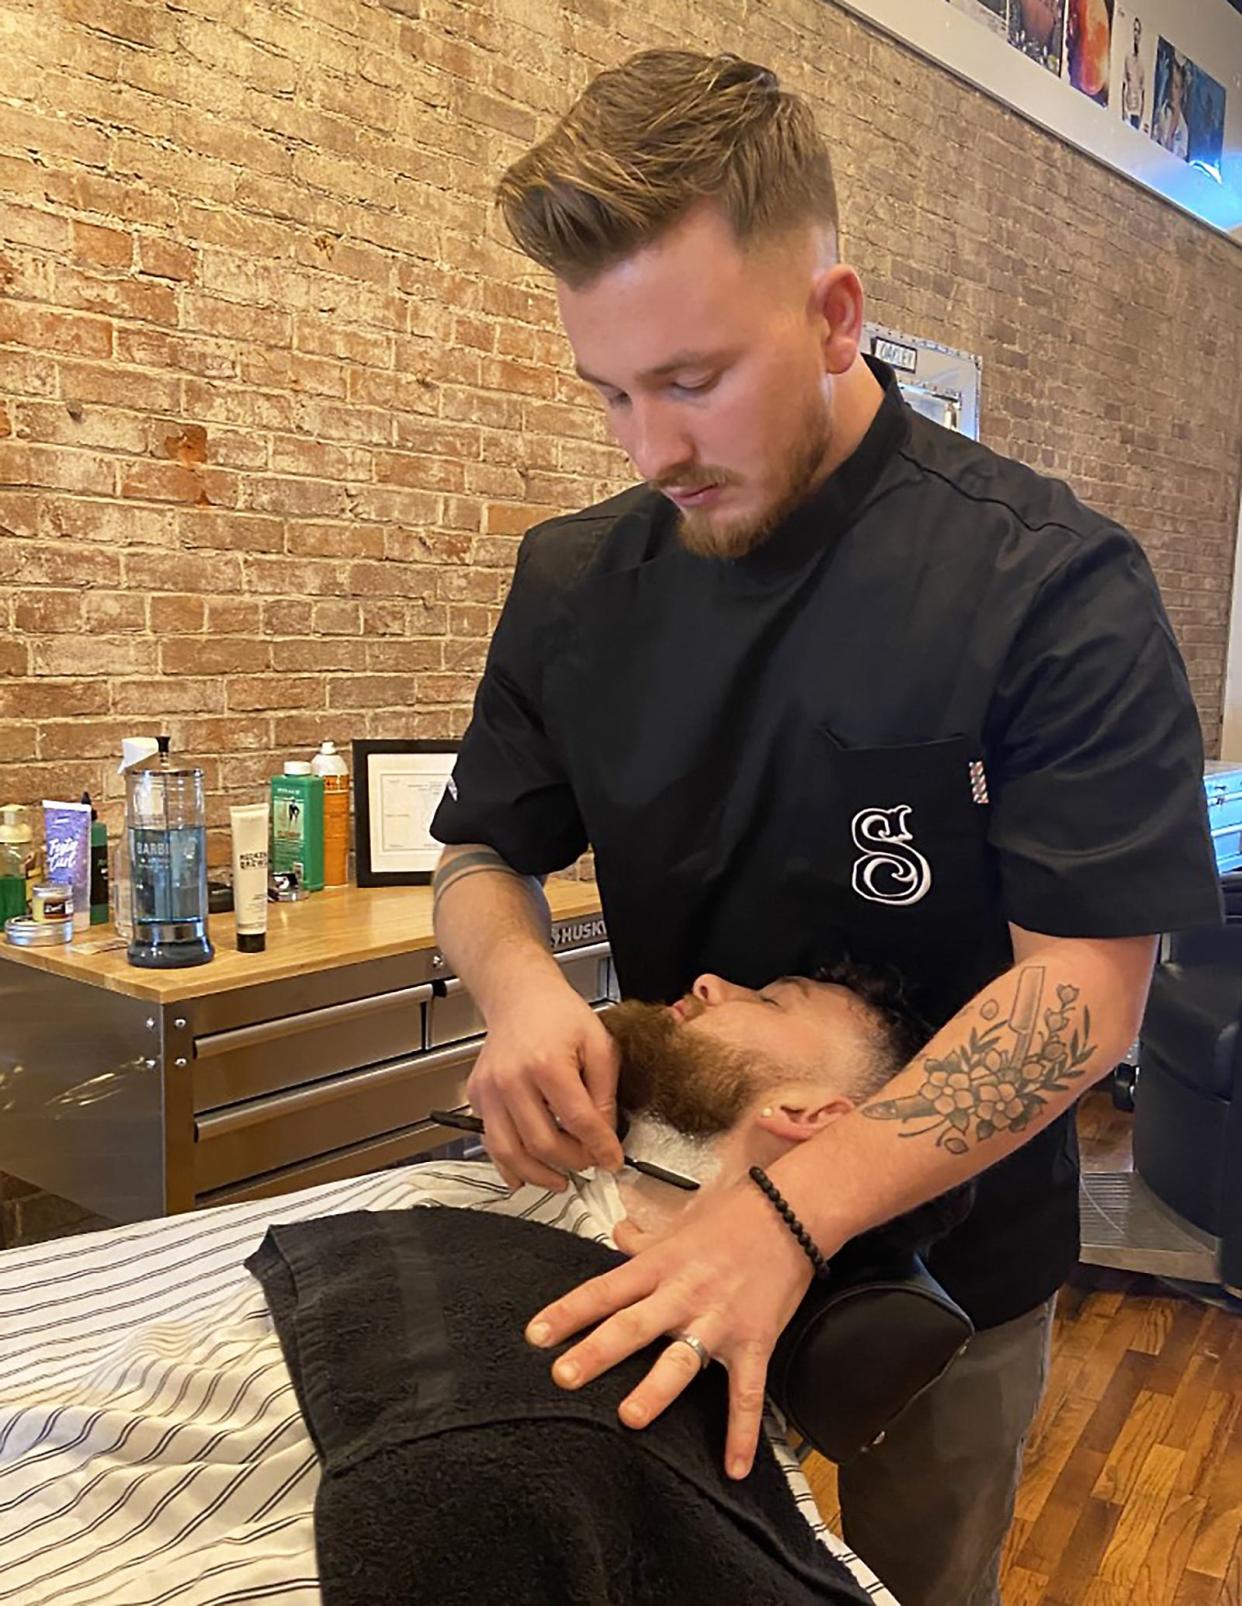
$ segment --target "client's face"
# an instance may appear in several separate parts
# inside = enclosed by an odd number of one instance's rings
[[[803,1084],[848,1100],[859,1076],[876,1052],[876,1030],[865,1006],[846,988],[791,977],[756,990],[733,985],[711,974],[697,979],[690,994],[669,1007],[629,1001],[603,1013],[602,1020],[619,1045],[621,1065],[618,1100],[624,1111],[648,1113],[686,1135],[707,1138],[728,1132],[782,1085]]]

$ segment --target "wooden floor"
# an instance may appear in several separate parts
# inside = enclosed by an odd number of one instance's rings
[[[1004,1606],[1242,1606],[1242,1317],[1183,1298],[1150,1278],[1082,1268],[1059,1298],[1049,1388],[1031,1436],[1003,1576]],[[1105,1093],[1085,1100],[1079,1116],[1085,1168],[1115,1170],[1128,1167],[1128,1118],[1115,1115]],[[813,1456],[806,1469],[824,1516],[835,1525],[837,1510],[835,1469]]]

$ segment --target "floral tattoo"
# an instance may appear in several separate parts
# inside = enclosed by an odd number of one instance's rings
[[[982,1032],[972,1023],[969,1039],[943,1058],[925,1061],[923,1085],[916,1094],[865,1104],[861,1113],[873,1119],[925,1123],[901,1135],[915,1138],[935,1131],[937,1144],[956,1156],[968,1152],[971,1127],[978,1142],[1004,1131],[1021,1132],[1044,1106],[1049,1095],[1067,1091],[1071,1080],[1079,1076],[1096,1049],[1090,1040],[1090,1010],[1083,1007],[1081,1029],[1073,1021],[1079,989],[1063,983],[1057,987],[1057,1007],[1044,1010],[1040,1027],[1040,1011],[1045,983],[1045,969],[1035,966],[1022,970],[1009,1019],[999,1019],[1000,1005],[990,998],[979,1009],[986,1025]]]

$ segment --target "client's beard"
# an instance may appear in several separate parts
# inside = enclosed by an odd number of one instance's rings
[[[618,1044],[620,1059],[618,1105],[628,1115],[647,1114],[684,1135],[697,1138],[713,1138],[733,1128],[761,1087],[754,1060],[708,1038],[688,1031],[664,1007],[628,1000],[600,1014],[602,1022]]]

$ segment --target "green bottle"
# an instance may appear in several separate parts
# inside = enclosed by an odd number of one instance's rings
[[[25,820],[25,806],[17,804],[8,804],[0,808],[0,930],[8,917],[25,917],[27,910],[27,862],[31,852],[32,830]]]
[[[276,871],[296,871],[300,885],[310,891],[322,890],[324,885],[323,844],[323,777],[311,773],[310,762],[286,761],[283,775],[271,779],[271,870]]]
[[[107,924],[109,917],[109,893],[108,840],[106,824],[99,820],[88,791],[83,791],[80,801],[90,806],[90,925]]]

